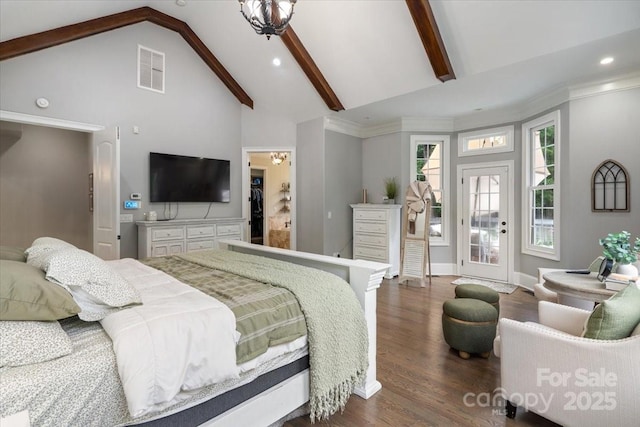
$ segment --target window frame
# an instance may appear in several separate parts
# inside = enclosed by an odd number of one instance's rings
[[[509,125],[505,126],[460,133],[458,135],[458,156],[461,157],[481,155],[510,152],[514,151],[514,125]],[[492,147],[477,149],[469,149],[469,141],[487,137],[494,137],[497,136],[505,136],[507,145],[499,147]]]
[[[552,260],[560,260],[561,212],[561,118],[560,110],[556,110],[522,124],[523,158],[522,219],[522,253]],[[532,221],[533,202],[532,191],[540,187],[553,190],[553,248],[537,245],[530,243],[532,229],[531,225]],[[533,185],[534,155],[534,150],[532,134],[536,131],[551,126],[555,126],[554,133],[554,183],[550,185]]]
[[[451,237],[450,228],[450,223],[454,220],[450,218],[451,213],[450,198],[449,172],[450,162],[448,152],[450,145],[450,135],[410,135],[410,153],[409,182],[414,182],[417,178],[415,170],[415,166],[417,162],[416,150],[418,144],[440,144],[441,157],[440,161],[441,177],[440,175],[442,185],[438,190],[442,195],[441,213],[441,230],[442,236],[438,237],[429,236],[429,242],[431,246],[450,246]]]

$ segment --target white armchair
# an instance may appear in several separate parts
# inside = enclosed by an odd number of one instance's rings
[[[564,426],[637,426],[640,418],[640,407],[637,394],[640,381],[640,325],[629,338],[608,341],[589,339],[580,337],[585,322],[591,312],[572,307],[540,300],[539,305],[539,323],[528,322],[524,323],[504,318],[499,321],[499,334],[494,343],[494,353],[501,358],[501,390],[507,402],[507,416],[514,417],[517,405]]]

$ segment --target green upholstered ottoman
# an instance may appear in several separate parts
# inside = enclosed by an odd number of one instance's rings
[[[470,298],[484,301],[490,304],[495,308],[499,315],[500,310],[499,307],[499,292],[485,286],[474,284],[461,284],[456,286],[455,291],[456,298]]]
[[[468,298],[456,298],[444,302],[443,307],[442,324],[445,341],[453,348],[457,350],[461,358],[468,359],[472,353],[480,354],[483,358],[488,358],[491,351],[496,333],[498,314],[492,305],[484,301]]]

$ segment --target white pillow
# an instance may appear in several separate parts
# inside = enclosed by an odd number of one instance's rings
[[[71,244],[59,239],[50,237],[40,237],[33,242],[31,247],[25,250],[27,257],[27,263],[37,268],[44,270],[45,259],[50,252],[61,249],[70,248],[76,248]]]
[[[42,321],[0,321],[0,367],[9,366],[18,366],[43,362],[67,355],[72,352],[72,343],[68,336],[57,321],[46,322]]]
[[[78,315],[82,320],[89,321],[101,320],[109,314],[127,306],[141,303],[141,299],[137,291],[130,285],[128,281],[115,271],[101,259],[83,250],[75,248],[53,250],[45,259],[46,279],[61,286],[70,292],[81,311]]]

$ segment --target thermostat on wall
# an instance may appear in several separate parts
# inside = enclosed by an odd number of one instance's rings
[[[141,202],[137,200],[125,200],[124,203],[124,208],[125,210],[140,209],[141,207]]]

